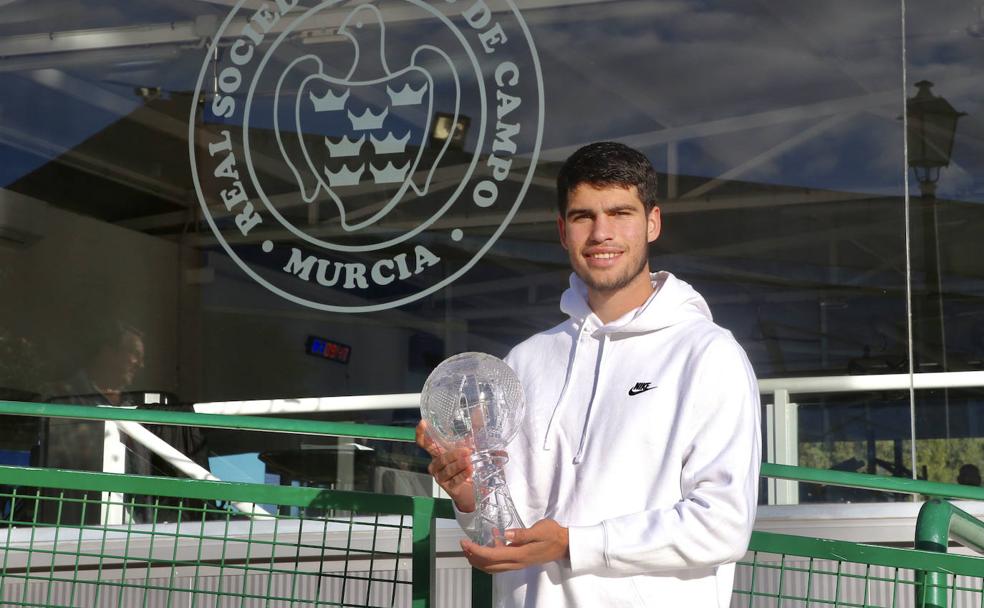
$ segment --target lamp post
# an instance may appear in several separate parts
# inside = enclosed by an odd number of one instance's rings
[[[943,97],[933,95],[931,91],[933,83],[924,80],[916,83],[917,91],[916,95],[907,99],[906,108],[908,128],[909,157],[908,164],[913,170],[920,185],[921,193],[924,198],[935,198],[935,188],[942,168],[949,166],[956,130],[957,120],[966,114],[957,110]]]
[[[958,119],[965,114],[956,110],[947,100],[931,92],[932,83],[924,80],[916,83],[917,93],[906,101],[908,148],[908,163],[919,183],[921,195],[920,210],[925,283],[922,295],[916,300],[917,311],[915,362],[917,368],[938,362],[942,371],[946,371],[946,356],[940,264],[936,186],[942,168],[949,167]],[[940,344],[932,344],[938,335]]]

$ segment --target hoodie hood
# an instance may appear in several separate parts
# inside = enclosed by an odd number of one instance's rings
[[[698,319],[712,320],[712,315],[703,297],[687,283],[677,278],[668,271],[650,273],[654,291],[644,304],[621,317],[601,327],[599,331],[611,334],[643,333],[655,331],[683,322]],[[563,293],[560,306],[562,311],[580,325],[592,314],[587,298],[588,289],[586,284],[572,272],[570,276],[570,287]]]

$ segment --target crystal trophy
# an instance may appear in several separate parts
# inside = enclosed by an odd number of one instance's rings
[[[484,353],[469,352],[456,355],[442,362],[428,377],[421,394],[421,415],[427,422],[430,436],[445,449],[466,447],[472,450],[471,460],[477,517],[475,529],[466,531],[474,542],[491,547],[497,541],[506,542],[504,533],[507,529],[524,527],[506,486],[503,469],[508,459],[505,448],[518,431],[523,419],[525,404],[522,388],[514,371],[502,360]]]

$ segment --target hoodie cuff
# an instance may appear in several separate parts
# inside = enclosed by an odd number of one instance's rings
[[[605,554],[606,538],[606,533],[603,522],[592,526],[571,526],[568,531],[569,545],[568,549],[570,557],[571,569],[574,574],[582,574],[605,570],[608,566]]]
[[[459,510],[454,502],[452,500],[452,504],[455,517],[459,525],[466,533],[474,530],[478,512],[477,508],[471,512],[463,512]]]

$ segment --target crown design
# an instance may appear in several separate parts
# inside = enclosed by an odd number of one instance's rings
[[[396,139],[392,132],[388,133],[385,139],[379,140],[370,134],[370,140],[375,151],[375,153],[380,155],[387,154],[402,154],[406,150],[406,145],[409,140],[411,134],[409,130],[401,139]]]
[[[325,136],[325,143],[332,158],[339,158],[359,156],[362,146],[365,141],[365,135],[363,135],[357,140],[349,140],[347,135],[337,142],[332,142],[329,137]]]
[[[395,91],[388,86],[386,88],[388,94],[391,100],[393,106],[400,106],[417,105],[422,102],[423,96],[427,90],[427,83],[425,83],[417,90],[412,89],[408,83],[405,83],[403,87],[400,91]]]
[[[382,169],[376,169],[371,163],[369,166],[376,184],[401,183],[405,180],[411,165],[409,160],[402,168],[396,168],[391,161]]]
[[[388,108],[386,108],[378,115],[373,114],[369,108],[366,108],[364,112],[361,116],[357,116],[350,111],[346,112],[354,130],[361,131],[372,130],[381,128],[384,120],[388,113]]]
[[[352,171],[347,166],[343,165],[337,172],[333,172],[326,167],[323,169],[329,181],[330,187],[353,186],[358,185],[362,174],[364,173],[365,165],[359,167],[358,171]]]
[[[319,98],[314,95],[314,93],[309,91],[309,97],[313,105],[315,112],[339,111],[345,108],[346,102],[350,94],[350,90],[346,89],[343,95],[335,95],[333,91],[329,89],[323,97]]]

